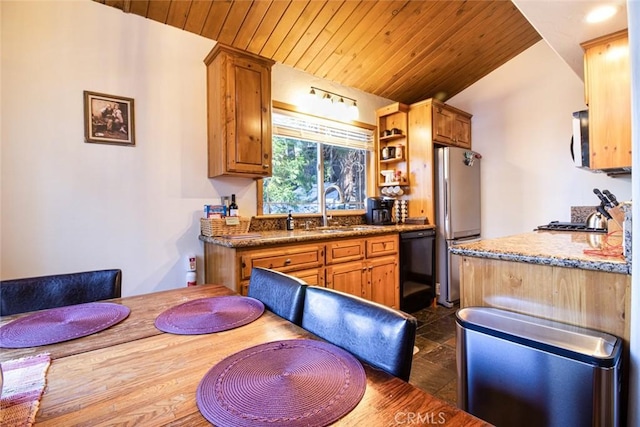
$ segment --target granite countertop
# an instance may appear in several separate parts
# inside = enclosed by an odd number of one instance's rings
[[[432,225],[390,225],[386,226],[354,225],[355,226],[337,227],[325,229],[319,228],[306,230],[304,229],[298,229],[291,231],[280,230],[274,231],[251,231],[245,234],[240,234],[232,236],[221,236],[211,237],[200,235],[199,239],[204,242],[232,248],[256,247],[292,243],[306,243],[314,241],[328,240],[332,240],[351,237],[370,236],[411,231],[426,230],[436,228]]]
[[[595,233],[544,231],[533,232],[457,245],[450,248],[450,252],[458,255],[537,264],[627,274],[631,274],[631,265],[622,254],[622,238]],[[613,255],[613,246],[619,247],[620,255]]]

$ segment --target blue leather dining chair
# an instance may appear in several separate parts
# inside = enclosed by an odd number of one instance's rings
[[[315,335],[348,351],[370,365],[381,369],[408,382],[410,375],[417,325],[417,320],[411,315],[359,297],[322,287],[310,286],[306,289],[301,326]]]
[[[249,285],[248,296],[260,300],[265,306],[265,308],[273,312],[277,315],[288,320],[297,325],[301,322],[303,302],[305,297],[305,291],[307,284],[302,280],[292,276],[273,270],[257,267],[252,269]]]
[[[2,316],[26,312],[91,302],[108,299],[121,297],[121,283],[122,273],[120,269],[92,271],[7,280],[0,281],[0,312]]]

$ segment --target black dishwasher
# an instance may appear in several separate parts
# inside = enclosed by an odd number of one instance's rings
[[[401,297],[400,310],[411,313],[430,306],[435,296],[435,242],[436,234],[434,229],[423,230],[400,233],[400,293]]]

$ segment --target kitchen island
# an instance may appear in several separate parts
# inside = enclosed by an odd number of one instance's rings
[[[628,346],[630,334],[629,313],[630,305],[631,265],[622,254],[621,239],[596,233],[538,231],[459,245],[451,249],[452,253],[461,257],[461,307],[480,306],[494,307],[602,331],[621,337]],[[619,254],[613,256],[614,247]]]
[[[544,265],[628,274],[631,272],[631,265],[621,253],[613,255],[614,248],[618,248],[621,244],[621,238],[613,236],[607,236],[603,233],[572,232],[554,231],[537,231],[500,238],[489,239],[467,244],[457,245],[451,249],[451,253],[459,255]]]
[[[451,249],[451,253],[462,257],[460,270],[461,280],[461,307],[481,306],[491,307],[557,321],[612,334],[623,339],[621,393],[621,413],[626,414],[627,404],[630,328],[631,273],[630,246],[624,249],[628,257],[622,256],[622,236],[582,232],[538,231],[460,245]]]

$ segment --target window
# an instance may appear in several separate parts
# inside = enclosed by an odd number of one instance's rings
[[[373,150],[373,130],[307,115],[282,109],[273,109],[272,177],[262,180],[262,196],[263,214],[281,214],[291,211],[295,213],[321,213],[322,193],[328,210],[364,210],[367,191],[367,165],[368,153]]]

